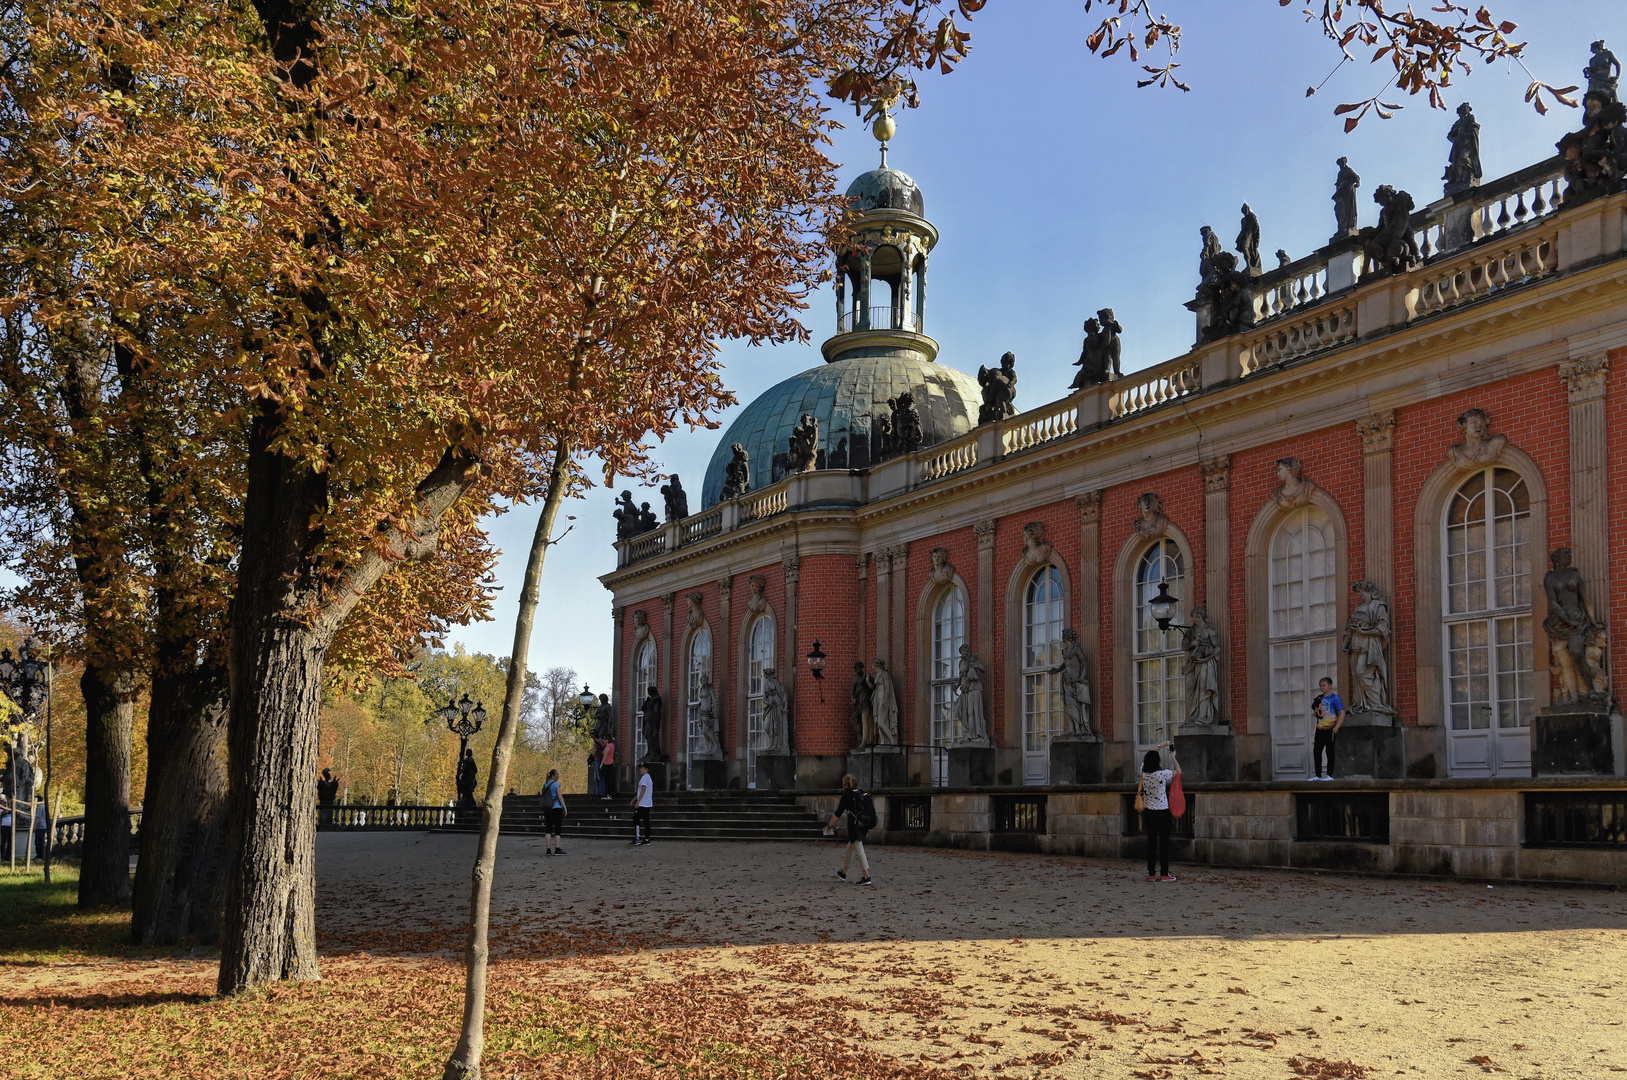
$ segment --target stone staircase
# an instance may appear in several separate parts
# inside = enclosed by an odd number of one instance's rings
[[[786,793],[731,790],[656,792],[651,827],[654,840],[780,841],[821,839],[824,821]],[[563,834],[566,839],[632,839],[632,810],[627,804],[630,794],[619,794],[606,801],[588,794],[567,794],[565,800],[568,809]],[[505,798],[501,830],[505,834],[540,835],[545,830],[541,796],[512,795]],[[439,831],[478,832],[478,822],[450,825]]]

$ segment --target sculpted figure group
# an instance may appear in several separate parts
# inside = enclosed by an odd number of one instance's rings
[[[1548,605],[1548,614],[1543,623],[1560,685],[1555,704],[1585,704],[1605,709],[1609,702],[1609,682],[1604,669],[1607,628],[1595,619],[1584,595],[1584,584],[1581,573],[1571,565],[1571,550],[1561,546],[1550,554],[1551,568],[1544,577],[1543,586]]]
[[[898,742],[898,707],[896,691],[885,663],[881,658],[875,658],[873,672],[867,673],[862,662],[853,663],[854,676],[850,687],[851,717],[857,746],[861,748],[896,746]]]
[[[1556,144],[1564,161],[1567,186],[1562,205],[1569,207],[1622,190],[1627,186],[1627,105],[1618,98],[1620,63],[1601,39],[1593,43],[1590,60],[1583,70],[1588,85],[1583,100],[1583,129],[1566,135]]]
[[[1075,390],[1121,377],[1120,365],[1122,325],[1117,321],[1113,309],[1104,307],[1084,323],[1085,338],[1080,356],[1074,365],[1081,368],[1069,387]]]
[[[1017,378],[1014,353],[1008,351],[1002,355],[999,367],[993,369],[980,365],[977,378],[982,390],[982,400],[978,420],[979,425],[998,421],[1017,412],[1014,401]]]

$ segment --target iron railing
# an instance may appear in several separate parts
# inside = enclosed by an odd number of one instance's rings
[[[318,830],[424,830],[452,825],[473,815],[473,820],[479,821],[480,808],[461,808],[462,818],[458,807],[351,804],[318,807]]]
[[[1331,841],[1388,844],[1390,835],[1389,794],[1381,792],[1296,793],[1296,841]]]
[[[932,799],[930,795],[887,795],[888,818],[887,827],[889,831],[929,831],[931,826],[931,807]]]
[[[1019,833],[1042,834],[1046,833],[1046,814],[1048,797],[1044,795],[1010,795],[998,794],[991,797],[992,820],[992,831],[996,833]]]
[[[839,313],[838,333],[847,333],[862,329],[899,330],[923,334],[923,321],[921,313],[908,309],[890,306],[871,306],[868,310],[868,320],[864,319],[865,308],[853,308]]]
[[[1613,850],[1627,850],[1627,791],[1608,791],[1526,792],[1525,797],[1526,825],[1525,847],[1598,848]]]
[[[1139,836],[1145,834],[1145,825],[1142,813],[1135,810],[1134,805],[1135,794],[1124,794],[1122,800],[1123,836]],[[1173,819],[1172,836],[1178,838],[1195,839],[1196,795],[1186,791],[1185,796],[1187,807],[1186,812],[1181,816]]]

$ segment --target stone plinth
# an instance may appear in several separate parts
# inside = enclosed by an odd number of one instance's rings
[[[955,746],[947,749],[948,763],[948,787],[960,787],[992,786],[995,781],[995,751],[993,747]]]
[[[728,783],[728,764],[722,759],[692,759],[689,764],[687,782],[690,790],[721,790],[726,788]]]
[[[756,789],[761,790],[787,790],[796,788],[796,756],[787,754],[765,754],[759,753],[756,757]]]
[[[1212,726],[1183,725],[1173,739],[1174,749],[1187,782],[1235,782],[1238,770],[1236,741],[1228,723],[1218,723]]]
[[[1612,775],[1616,769],[1610,715],[1600,707],[1592,707],[1584,702],[1545,707],[1535,719],[1532,770],[1533,776],[1578,775]]]
[[[1078,736],[1074,737],[1056,737],[1051,740],[1049,756],[1050,782],[1055,785],[1089,785],[1105,783],[1105,745],[1099,736]]]
[[[900,747],[883,747],[879,748],[849,751],[846,760],[846,772],[856,777],[860,788],[868,789],[906,786],[908,780],[906,756]]]
[[[1405,776],[1406,760],[1403,732],[1394,724],[1394,718],[1386,714],[1349,712],[1341,729],[1334,737],[1334,747],[1332,775],[1337,778],[1401,779]]]

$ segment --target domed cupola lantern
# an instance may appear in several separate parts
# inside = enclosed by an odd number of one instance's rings
[[[937,358],[938,344],[925,334],[925,285],[928,256],[938,239],[938,232],[924,216],[924,199],[920,188],[910,176],[887,165],[888,142],[897,130],[890,112],[896,98],[875,101],[872,132],[881,145],[881,166],[856,178],[846,192],[851,204],[853,234],[847,246],[836,254],[837,329],[821,350],[828,363],[852,356],[876,355],[878,349],[916,353],[929,362]]]

